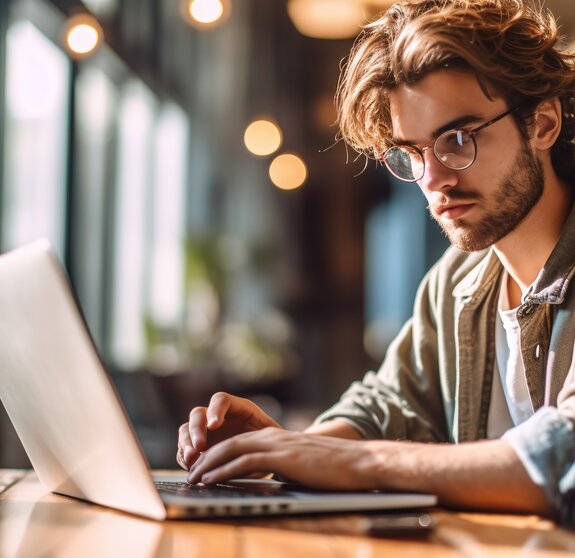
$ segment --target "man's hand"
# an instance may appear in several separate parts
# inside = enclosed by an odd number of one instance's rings
[[[255,404],[247,399],[236,397],[226,393],[220,392],[212,396],[208,407],[196,407],[190,412],[189,421],[180,427],[178,439],[178,450],[176,458],[179,465],[187,471],[197,459],[201,453],[215,444],[238,434],[254,431],[269,427],[282,428],[279,424]]]
[[[549,514],[549,507],[542,488],[533,484],[511,446],[504,440],[490,440],[454,445],[379,440],[361,441],[282,430],[275,428],[266,428],[257,432],[244,433],[215,445],[204,453],[190,469],[187,482],[213,484],[258,473],[276,473],[286,478],[314,488],[337,490],[381,489],[431,493],[437,495],[441,504],[472,509],[491,509]]]
[[[271,427],[255,432],[248,432],[221,442],[202,455],[191,468],[188,478],[189,483],[205,482],[211,484],[259,473],[274,472],[285,478],[319,489],[352,490],[374,489],[379,487],[376,463],[376,455],[372,450],[373,442],[343,440],[333,437],[282,430]]]

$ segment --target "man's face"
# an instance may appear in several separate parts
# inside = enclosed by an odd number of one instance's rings
[[[476,137],[477,156],[472,166],[462,171],[449,170],[434,157],[432,149],[425,149],[425,174],[418,183],[429,203],[428,209],[453,244],[466,251],[480,250],[498,242],[516,229],[539,199],[543,191],[544,176],[542,166],[531,149],[529,142],[522,139],[511,115],[480,131]],[[412,144],[422,147],[433,143],[438,134],[450,128],[472,129],[490,120],[508,108],[503,99],[486,97],[473,74],[452,70],[441,70],[428,75],[414,85],[402,85],[390,93],[390,105],[395,143]]]

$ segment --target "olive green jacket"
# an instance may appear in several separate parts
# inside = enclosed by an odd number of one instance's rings
[[[495,360],[495,328],[499,289],[503,268],[493,249],[467,254],[452,246],[423,279],[417,294],[413,315],[390,346],[383,364],[377,373],[370,372],[360,381],[353,383],[338,403],[317,418],[316,423],[342,418],[355,427],[365,438],[457,443],[485,438]],[[529,391],[535,413],[530,419],[508,431],[503,437],[513,446],[534,482],[542,486],[559,521],[575,527],[575,366],[574,362],[575,324],[575,288],[570,285],[575,269],[575,209],[565,225],[561,238],[542,270],[523,298],[517,314],[521,330],[521,346]]]

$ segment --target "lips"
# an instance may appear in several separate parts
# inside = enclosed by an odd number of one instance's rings
[[[464,203],[458,203],[436,206],[436,213],[437,215],[451,220],[454,219],[460,218],[471,209],[474,204],[473,202],[466,202]]]

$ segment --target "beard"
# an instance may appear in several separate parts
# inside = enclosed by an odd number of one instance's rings
[[[428,209],[452,244],[467,252],[482,250],[492,245],[513,231],[520,224],[540,198],[543,192],[544,180],[544,175],[541,163],[529,149],[525,143],[515,160],[514,165],[502,180],[500,185],[493,196],[491,205],[494,209],[479,223],[473,224],[466,222],[465,218],[449,220],[443,220],[435,214],[430,205]],[[481,201],[486,199],[480,192],[462,192],[454,189],[446,196],[448,204],[459,199],[467,201],[474,200]]]

